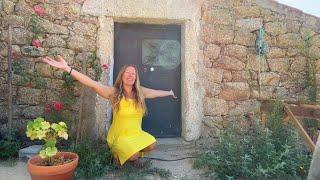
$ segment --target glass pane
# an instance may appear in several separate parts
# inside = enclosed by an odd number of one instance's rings
[[[144,39],[142,42],[142,63],[143,65],[152,66],[160,66],[166,69],[175,69],[180,63],[180,42],[176,40],[151,39]]]

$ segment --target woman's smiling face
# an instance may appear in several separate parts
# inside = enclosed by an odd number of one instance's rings
[[[124,85],[132,85],[130,86],[134,85],[136,78],[136,71],[134,67],[130,66],[126,68],[122,76],[122,81]]]

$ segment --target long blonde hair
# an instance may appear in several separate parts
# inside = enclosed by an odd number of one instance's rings
[[[132,67],[134,68],[136,73],[136,77],[132,90],[136,108],[137,108],[141,109],[144,115],[147,113],[147,108],[145,102],[145,98],[142,91],[140,84],[139,76],[138,73],[138,69],[133,65],[126,65],[122,67],[119,72],[115,82],[114,85],[115,90],[116,90],[114,94],[111,98],[112,107],[115,112],[119,110],[119,106],[121,98],[124,97],[126,98],[124,92],[123,88],[122,77],[125,71],[128,67]]]

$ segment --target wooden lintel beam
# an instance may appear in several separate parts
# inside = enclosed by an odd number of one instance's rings
[[[300,133],[304,138],[307,143],[308,146],[313,152],[315,148],[315,144],[314,143],[298,120],[293,114],[287,104],[286,106],[285,104],[284,109],[285,111],[292,121],[295,126],[296,126]]]

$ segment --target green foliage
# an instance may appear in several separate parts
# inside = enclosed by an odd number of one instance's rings
[[[35,14],[33,14],[30,16],[29,25],[29,30],[34,33],[33,39],[42,39],[45,33],[45,31],[41,25],[42,20]]]
[[[141,180],[150,179],[145,177],[147,176],[158,176],[162,179],[170,179],[170,178],[172,175],[170,171],[168,170],[163,169],[155,167],[151,167],[152,164],[150,160],[149,161],[145,161],[143,167],[141,168],[137,168],[130,164],[131,163],[126,163],[123,168],[116,171],[115,171],[119,178],[123,180]]]
[[[316,67],[315,63],[317,59],[311,50],[312,44],[312,39],[313,35],[309,34],[308,34],[302,39],[304,40],[300,47],[300,52],[305,58],[306,56],[306,66],[304,74],[304,81],[305,79],[304,85],[308,95],[308,101],[312,102],[316,102],[317,93],[316,74]]]
[[[43,119],[44,118],[37,118],[33,121],[29,121],[27,125],[27,129],[26,134],[31,140],[40,139],[38,140],[43,140],[46,142],[44,146],[40,152],[39,155],[43,158],[49,159],[49,163],[50,162],[52,161],[50,160],[58,151],[56,147],[56,143],[58,138],[68,139],[67,128],[66,124],[64,122],[54,123],[51,124]]]
[[[311,156],[305,151],[303,146],[300,144],[301,140],[296,131],[289,126],[282,123],[283,117],[282,104],[277,101],[271,114],[268,119],[268,128],[264,128],[260,125],[259,120],[255,119],[250,127],[244,118],[238,121],[238,126],[234,123],[231,127],[227,128],[224,133],[220,136],[218,143],[209,151],[196,160],[194,165],[198,168],[203,167],[208,167],[211,176],[218,179],[292,179],[304,178],[307,174],[311,160]],[[239,127],[241,123],[246,124]]]
[[[95,74],[95,79],[96,81],[100,80],[101,74],[102,74],[102,70],[99,64],[93,63],[92,66],[93,70],[94,68]]]
[[[15,131],[11,129],[7,129],[9,130],[4,131],[1,137],[0,144],[0,159],[8,159],[13,158],[18,156],[18,152],[20,148],[21,143],[16,135]]]
[[[12,67],[14,75],[15,74],[20,76],[20,84],[25,85],[32,87],[38,88],[39,89],[48,87],[45,79],[41,78],[39,74],[35,73],[35,72],[31,74],[26,72],[28,68],[29,68],[27,64],[27,60],[23,59],[19,59],[19,60],[13,62]]]
[[[74,144],[70,146],[69,150],[78,154],[79,158],[79,163],[75,173],[75,178],[78,179],[94,179],[102,176],[106,174],[107,171],[112,169],[112,163],[111,156],[112,158],[111,152],[107,150],[106,146],[95,142],[84,141],[77,145]]]

